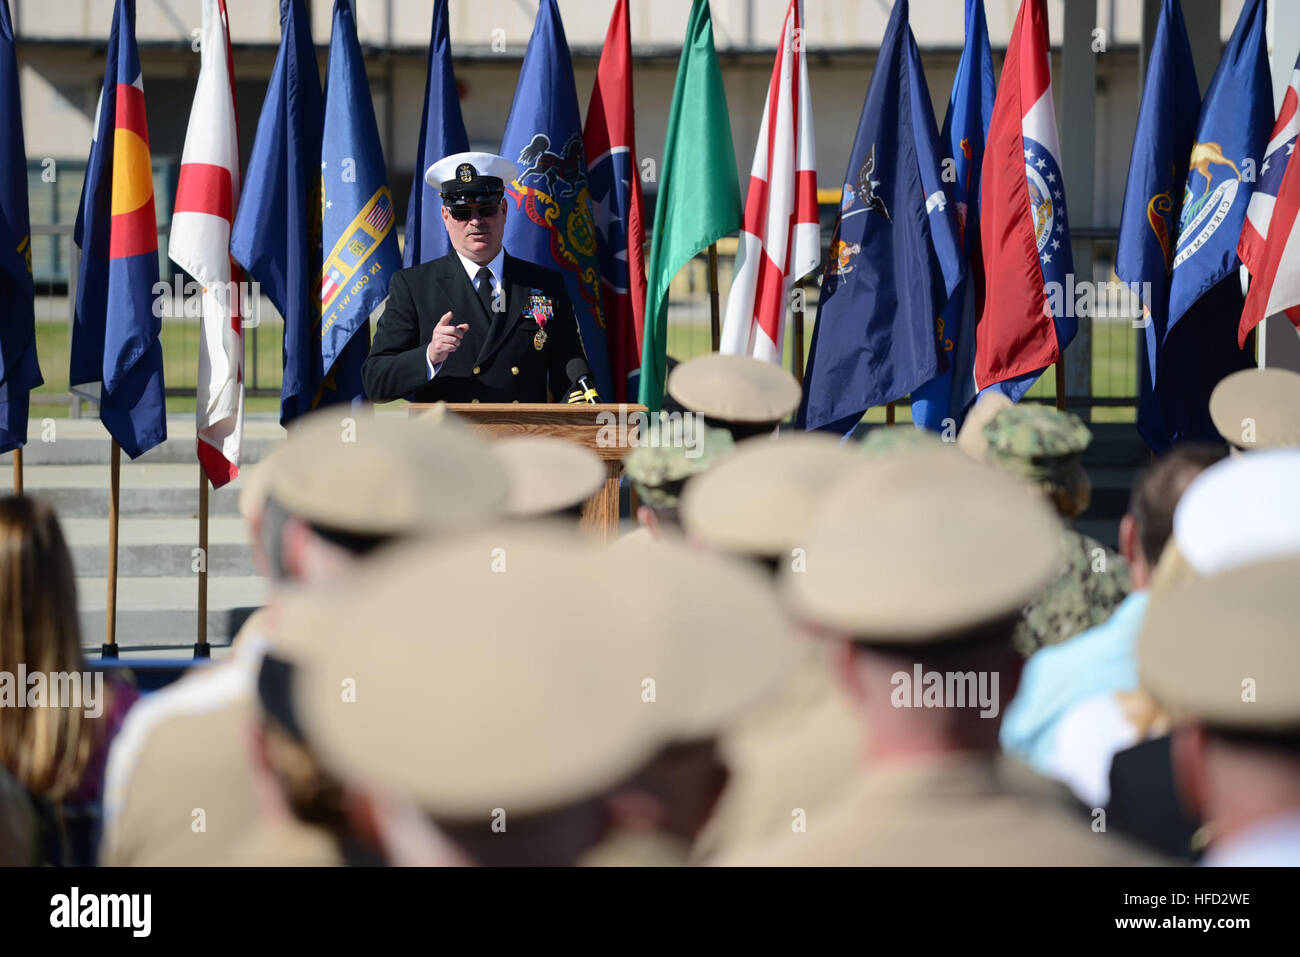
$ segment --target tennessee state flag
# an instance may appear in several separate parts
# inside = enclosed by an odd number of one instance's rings
[[[584,128],[584,146],[588,161],[588,176],[595,227],[598,234],[602,299],[605,311],[607,344],[615,401],[627,402],[628,378],[633,371],[640,371],[646,292],[642,198],[635,143],[628,0],[617,0],[604,44]]]
[[[135,37],[135,0],[117,0],[107,51],[105,80],[74,233],[81,255],[70,359],[70,387],[99,404],[101,421],[126,453],[133,459],[166,439],[160,300],[154,294],[159,281],[158,245],[150,150],[141,72]]]
[[[981,244],[986,282],[976,330],[975,378],[979,390],[994,386],[1017,402],[1044,370],[1055,362],[1075,335],[1077,324],[1063,291],[1073,266],[1050,72],[1046,0],[1022,0],[1003,66],[987,140],[981,190]]]

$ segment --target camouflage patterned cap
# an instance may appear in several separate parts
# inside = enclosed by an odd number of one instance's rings
[[[725,429],[707,427],[700,417],[693,415],[671,416],[661,413],[662,418],[649,417],[639,432],[641,442],[623,459],[626,472],[643,504],[658,508],[676,507],[682,487],[687,479],[706,470],[732,453],[735,441]]]
[[[1091,442],[1091,432],[1079,417],[1074,414],[1036,403],[1025,403],[1002,409],[984,426],[983,432],[988,445],[987,461],[1034,481],[1050,481],[1064,469],[1071,467]]]
[[[902,451],[939,448],[943,449],[955,443],[946,442],[936,433],[926,429],[912,426],[896,426],[872,428],[863,439],[856,444],[856,451],[865,456],[880,456]]]

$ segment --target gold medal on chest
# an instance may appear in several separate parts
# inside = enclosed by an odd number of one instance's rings
[[[539,328],[535,334],[533,340],[533,344],[536,351],[541,351],[544,347],[548,338],[547,331],[543,328]]]

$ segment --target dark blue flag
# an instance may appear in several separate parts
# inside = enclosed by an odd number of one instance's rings
[[[369,352],[369,315],[386,298],[389,279],[402,264],[395,230],[395,213],[350,0],[335,0],[330,52],[324,100],[324,132],[321,150],[323,259],[319,274],[319,345],[325,370],[324,393],[332,402],[364,398],[360,369]]]
[[[841,204],[826,265],[798,419],[799,427],[848,433],[870,407],[900,399],[940,373],[947,365],[936,324],[962,273],[957,223],[950,197],[943,184],[938,133],[917,47],[908,22],[908,2],[899,0],[894,5],[868,89],[844,185]]]
[[[582,342],[600,396],[613,397],[602,302],[597,236],[592,214],[582,128],[569,50],[555,0],[542,0],[520,73],[515,96],[502,139],[499,153],[519,166],[519,176],[506,188],[510,200],[503,246],[515,257],[560,270],[573,305]]]
[[[423,178],[429,166],[446,156],[470,150],[462,116],[450,49],[447,0],[435,0],[433,13],[423,113],[405,229],[405,242],[402,262],[406,267],[430,261],[446,254],[452,249],[441,214],[441,195],[437,189],[427,188]]]
[[[1209,394],[1223,377],[1250,364],[1249,356],[1237,346],[1237,330],[1244,301],[1240,285],[1237,245],[1273,124],[1274,109],[1265,32],[1266,4],[1261,0],[1247,0],[1206,94],[1189,157],[1174,251],[1167,326],[1159,355],[1155,389],[1169,440],[1214,439],[1218,436],[1209,415]]]
[[[951,364],[950,368],[912,392],[912,418],[917,425],[936,431],[959,427],[966,409],[976,396],[974,369],[977,284],[983,281],[980,259],[980,176],[986,138],[993,111],[996,86],[983,0],[965,0],[965,43],[958,65],[940,140],[952,162],[956,178],[953,189],[965,273],[940,316],[939,338]]]
[[[1171,444],[1153,387],[1159,378],[1161,347],[1168,324],[1171,272],[1186,178],[1201,104],[1194,64],[1180,3],[1175,0],[1164,0],[1153,43],[1140,107],[1125,195],[1114,271],[1121,281],[1137,285],[1142,299],[1144,335],[1139,341],[1144,360],[1139,365],[1140,382],[1138,428],[1146,443],[1161,453]]]
[[[0,0],[0,114],[5,118],[0,121],[0,454],[21,447],[26,443],[30,391],[43,383],[36,352],[26,156],[21,117],[21,103],[13,30],[8,0]]]
[[[315,407],[325,378],[317,326],[320,315],[321,214],[321,155],[323,108],[320,81],[304,0],[281,0],[281,41],[261,115],[231,234],[231,255],[256,282],[284,319],[283,373],[280,420],[283,425]]]
[[[160,340],[162,307],[159,295],[159,264],[151,160],[141,71],[135,37],[135,0],[117,0],[107,49],[105,79],[73,237],[81,253],[70,354],[70,385],[74,392],[98,401],[102,423],[131,459],[166,440],[163,358]]]

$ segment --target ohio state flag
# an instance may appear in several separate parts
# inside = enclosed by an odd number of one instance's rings
[[[1242,313],[1237,343],[1243,347],[1250,331],[1269,315],[1284,312],[1296,326],[1300,327],[1300,194],[1300,163],[1292,162],[1300,126],[1300,62],[1298,58],[1261,166],[1259,178],[1247,209],[1246,221],[1238,245],[1238,254],[1253,277]]]
[[[238,475],[244,411],[243,348],[240,285],[242,274],[229,253],[230,231],[239,192],[239,153],[229,35],[225,0],[202,0],[201,65],[182,156],[168,257],[203,285],[196,411],[199,462],[215,489],[226,484]]]
[[[803,0],[791,0],[784,22],[753,161],[733,280],[721,335],[720,352],[749,355],[779,365],[782,360],[784,324],[790,286],[819,265],[821,252],[811,101],[804,48]]]
[[[1017,402],[1045,369],[1053,364],[1076,334],[1077,321],[1063,291],[1073,266],[1050,72],[1046,0],[1023,0],[1006,54],[986,144],[981,192],[981,246],[986,279],[976,332],[975,382],[980,390],[993,386]]]

